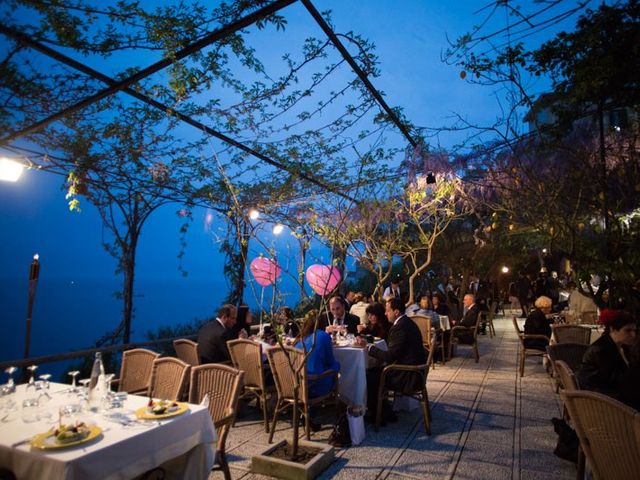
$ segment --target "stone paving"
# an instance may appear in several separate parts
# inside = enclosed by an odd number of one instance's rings
[[[399,421],[382,427],[378,433],[368,426],[366,439],[359,446],[336,450],[336,459],[320,478],[325,479],[391,479],[395,480],[440,478],[453,479],[508,479],[521,480],[574,479],[576,475],[575,465],[555,457],[553,451],[557,438],[549,419],[561,416],[559,397],[555,394],[553,382],[546,373],[539,358],[527,358],[524,378],[517,376],[517,358],[518,342],[510,317],[497,317],[494,321],[497,335],[492,339],[488,335],[479,337],[480,361],[476,365],[471,350],[460,346],[454,359],[430,371],[427,382],[432,414],[432,436],[425,435],[420,409],[399,413]],[[232,477],[245,480],[256,480],[264,477],[250,473],[251,455],[268,448],[267,437],[258,416],[251,407],[230,433],[227,444]],[[278,424],[275,441],[290,436],[290,421],[283,419]],[[321,441],[327,440],[331,430],[327,427],[312,436],[312,440]],[[223,479],[221,472],[212,472],[209,479]],[[332,414],[327,413],[327,422],[331,422]]]

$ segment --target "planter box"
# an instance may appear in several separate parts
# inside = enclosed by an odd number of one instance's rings
[[[302,447],[316,449],[318,453],[305,464],[298,463],[283,459],[270,456],[272,452],[288,442],[284,440],[270,447],[263,453],[252,457],[251,471],[258,474],[267,475],[287,480],[311,480],[315,478],[329,466],[333,461],[335,457],[333,447],[322,443],[300,440],[298,444]]]

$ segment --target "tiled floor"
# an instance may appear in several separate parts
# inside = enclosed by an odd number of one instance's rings
[[[400,420],[375,432],[369,427],[365,441],[359,446],[337,450],[336,459],[320,478],[327,479],[391,479],[395,480],[440,478],[455,479],[513,479],[518,480],[575,479],[575,465],[553,456],[556,438],[550,419],[561,416],[558,397],[554,392],[554,386],[538,358],[527,358],[524,378],[517,377],[517,338],[510,318],[499,317],[495,322],[497,336],[492,339],[488,336],[480,336],[480,361],[476,364],[470,350],[460,347],[457,357],[443,366],[439,364],[429,374],[428,384],[432,413],[432,436],[425,434],[420,410],[399,413]],[[250,472],[251,455],[267,448],[267,438],[258,415],[250,408],[231,432],[227,444],[233,479],[253,480],[261,477]],[[289,422],[283,420],[277,424],[276,440],[289,437],[291,431]],[[313,440],[324,441],[331,430],[327,428],[312,436]],[[211,479],[223,478],[219,471],[210,475]]]

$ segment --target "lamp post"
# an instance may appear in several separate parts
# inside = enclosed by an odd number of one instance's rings
[[[40,266],[39,261],[39,256],[37,253],[33,256],[33,260],[30,266],[29,277],[29,285],[28,300],[26,324],[26,331],[25,342],[24,357],[25,359],[29,357],[30,343],[31,330],[33,306],[39,277]]]

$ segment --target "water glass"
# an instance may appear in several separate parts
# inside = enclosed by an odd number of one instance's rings
[[[59,423],[66,425],[75,425],[78,420],[78,416],[82,413],[82,408],[80,404],[76,403],[66,404],[60,407],[59,408]]]
[[[75,394],[79,393],[79,389],[78,389],[76,381],[78,376],[80,372],[77,370],[72,371],[68,372],[68,375],[72,377],[72,381],[71,386],[68,390],[67,392],[70,394]]]
[[[23,422],[27,423],[31,423],[36,422],[40,420],[39,411],[39,400],[36,398],[29,398],[22,401],[22,418]]]

